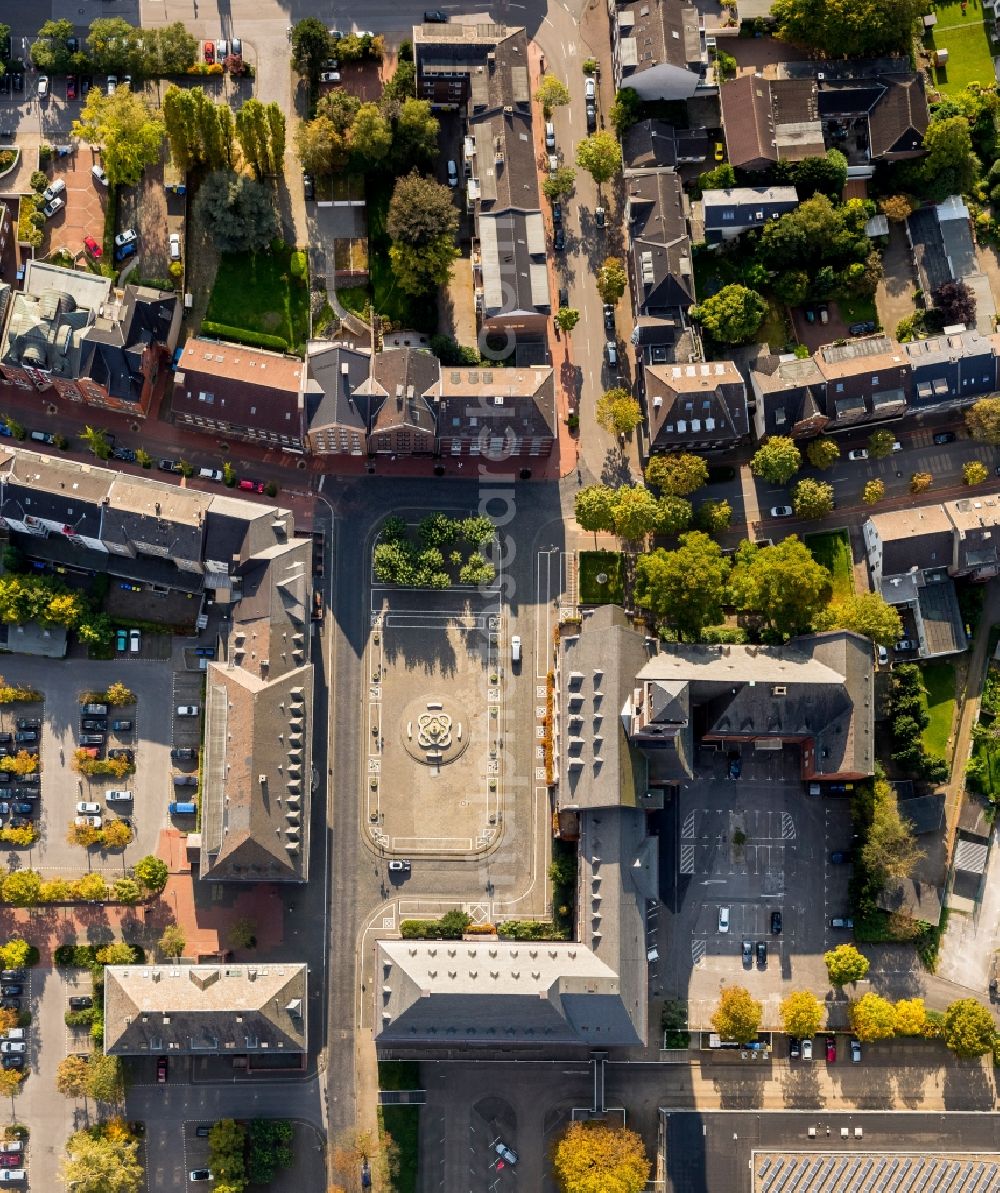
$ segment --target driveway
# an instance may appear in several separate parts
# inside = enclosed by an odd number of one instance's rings
[[[104,216],[108,190],[99,183],[92,173],[92,166],[100,162],[100,157],[84,144],[78,144],[78,151],[64,157],[52,157],[49,173],[53,180],[62,179],[66,184],[65,207],[46,222],[46,236],[42,248],[42,253],[63,249],[74,257],[84,252],[84,238],[91,235],[100,246],[103,242]]]
[[[876,307],[882,325],[892,336],[900,320],[913,314],[916,309],[912,296],[918,285],[905,233],[900,223],[890,223],[889,241],[882,255],[884,278],[879,282],[876,293]]]

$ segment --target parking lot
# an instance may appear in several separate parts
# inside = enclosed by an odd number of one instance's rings
[[[5,679],[39,689],[45,697],[43,706],[11,706],[0,711],[0,731],[13,731],[15,718],[32,717],[41,720],[40,741],[25,748],[40,748],[41,776],[37,819],[41,835],[35,846],[17,851],[24,865],[69,876],[91,869],[118,875],[142,856],[155,852],[160,830],[172,823],[166,807],[171,799],[195,800],[197,787],[175,788],[171,775],[176,770],[197,774],[197,760],[174,767],[169,751],[174,747],[200,748],[202,671],[175,673],[174,668],[191,664],[183,649],[184,640],[177,640],[171,656],[169,637],[146,635],[139,653],[125,652],[112,661],[52,660],[11,656],[3,662]],[[136,695],[136,703],[108,711],[106,741],[97,749],[134,749],[135,773],[123,778],[81,776],[72,769],[74,751],[78,748],[82,724],[81,693],[104,690],[115,680],[125,683]],[[86,849],[65,840],[79,800],[100,803],[105,822],[119,816],[129,818],[136,836],[123,850]],[[105,799],[109,790],[130,790],[134,797],[131,803],[107,805]],[[177,704],[198,705],[199,716],[176,717]],[[114,730],[113,721],[132,721],[129,729]],[[170,659],[160,658],[165,648]]]
[[[741,984],[764,1004],[764,1028],[778,1025],[778,1004],[792,988],[825,989],[828,984],[822,952],[851,937],[849,932],[830,927],[830,919],[846,915],[849,866],[830,864],[829,853],[850,846],[849,799],[809,796],[799,777],[798,750],[756,751],[746,745],[740,752],[739,778],[730,778],[727,751],[702,750],[696,781],[682,787],[677,809],[676,886],[660,916],[660,968],[653,981],[663,996],[689,999],[689,1023],[694,1027],[707,1027],[723,984]],[[720,908],[728,909],[728,930],[720,930]],[[780,932],[771,932],[773,912],[781,914]],[[751,958],[743,958],[743,940],[751,942]],[[758,957],[758,941],[765,946],[766,958]]]

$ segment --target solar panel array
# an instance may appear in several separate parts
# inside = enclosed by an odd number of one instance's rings
[[[944,1157],[876,1155],[868,1154],[834,1155],[799,1154],[795,1155],[759,1157],[756,1170],[755,1193],[995,1193],[1000,1187],[1000,1158],[995,1162]]]

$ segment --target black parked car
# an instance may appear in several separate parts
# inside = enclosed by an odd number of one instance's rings
[[[18,982],[22,981],[24,976],[23,971],[19,970],[3,970],[0,974],[0,982]]]
[[[776,910],[771,913],[770,922],[770,930],[772,935],[780,935],[782,931],[782,913]]]
[[[0,986],[0,995],[12,997],[20,997],[23,992],[23,986],[19,983],[8,983]]]
[[[956,435],[951,432],[941,432],[933,435],[933,443],[936,445],[944,445],[955,441]]]
[[[0,745],[10,745],[13,741],[13,734],[8,732],[4,733],[0,733]]]
[[[306,172],[303,176],[304,195],[305,201],[313,201],[315,192],[314,177]]]
[[[82,719],[82,729],[87,731],[102,732],[106,732],[108,727],[108,723],[106,719],[101,718],[97,719],[92,718]]]
[[[867,320],[851,324],[848,329],[851,336],[858,336],[875,333],[876,329],[875,321]]]
[[[16,722],[16,728],[19,730],[39,730],[41,726],[41,722],[37,719],[19,718]]]
[[[561,226],[556,229],[554,239],[554,249],[557,251],[562,251],[565,247],[565,234],[563,229]]]
[[[20,1070],[24,1068],[25,1060],[23,1054],[4,1054],[0,1060],[3,1069],[8,1070],[15,1069]]]
[[[111,727],[117,732],[124,732],[132,730],[133,726],[133,722],[130,720],[114,720]]]
[[[71,1010],[82,1010],[91,1008],[93,1005],[93,999],[88,996],[73,996],[68,999],[69,1006]]]
[[[12,810],[14,814],[30,817],[35,814],[36,809],[34,804],[22,801],[12,803]]]
[[[767,967],[767,946],[766,941],[757,941],[756,948],[757,967],[762,970]]]
[[[196,750],[192,748],[173,748],[171,751],[171,758],[177,761],[193,761],[196,757]]]
[[[20,998],[11,996],[0,997],[0,1009],[9,1010],[20,1010]]]
[[[753,968],[753,942],[749,940],[743,940],[742,945],[742,963],[744,968],[748,970]]]
[[[560,203],[557,202],[552,204],[552,218],[554,226],[558,226],[562,224],[562,208]]]
[[[607,331],[613,331],[615,328],[615,307],[611,304],[603,304],[603,314],[604,326]]]
[[[842,864],[847,864],[852,862],[853,856],[851,850],[838,850],[831,853],[829,857],[830,863],[835,865]]]
[[[790,1059],[798,1059],[800,1056],[800,1046],[798,1038],[790,1035],[788,1042],[789,1042],[789,1055]]]
[[[38,732],[33,730],[27,730],[15,733],[15,743],[20,745],[23,744],[32,744],[38,742],[39,738]]]

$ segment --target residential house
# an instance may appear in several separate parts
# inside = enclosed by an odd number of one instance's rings
[[[123,292],[112,291],[110,279],[29,259],[26,266],[24,288],[10,303],[0,350],[0,375],[23,390],[36,389],[62,398],[144,417],[151,411],[158,380],[167,366],[178,336],[181,311],[176,294],[128,285]]]
[[[964,624],[952,577],[956,572],[956,529],[946,505],[929,505],[875,514],[864,521],[863,532],[873,589],[901,613],[904,637],[916,644],[919,658],[931,658],[963,651],[967,646]]]
[[[308,451],[311,455],[362,457],[369,455],[369,412],[367,399],[356,397],[357,390],[368,377],[371,364],[370,353],[357,350],[348,345],[311,342],[307,348],[305,391]],[[335,461],[331,461],[331,467],[336,468]]]
[[[534,152],[526,30],[492,23],[455,23],[415,26],[414,45],[418,96],[429,99],[435,107],[462,109],[467,123],[462,169],[475,225],[473,265],[477,312],[483,327],[509,333],[516,338],[535,344],[542,339],[551,310],[546,263],[546,246]]]
[[[644,100],[685,100],[700,90],[707,92],[714,90],[715,80],[707,49],[704,18],[695,7],[676,0],[630,0],[626,3],[610,0],[614,81],[616,90],[631,88]]]
[[[733,188],[704,191],[701,198],[706,242],[710,245],[716,245],[736,238],[749,230],[759,230],[769,222],[796,208],[799,202],[798,193],[793,185],[755,188]]]
[[[103,1015],[105,1055],[117,1056],[226,1056],[234,1060],[266,1056],[272,1067],[277,1056],[286,1056],[291,1064],[299,1065],[308,1050],[308,969],[304,963],[276,962],[241,964],[220,962],[211,964],[107,966],[104,971]]]
[[[736,168],[761,171],[772,167],[780,159],[795,161],[807,156],[822,156],[826,150],[818,109],[816,84],[814,79],[767,79],[754,74],[745,74],[735,79],[724,82],[720,88],[720,100],[728,161]]]
[[[820,433],[830,421],[826,413],[826,380],[815,359],[809,357],[802,359],[792,354],[771,354],[760,355],[752,366],[749,376],[754,398],[754,422],[757,439],[773,435],[789,436],[797,439],[810,437]]]
[[[684,209],[683,191],[679,176],[674,171],[652,170],[647,172],[631,172],[627,179],[627,220],[629,247],[627,260],[634,313],[632,341],[638,348],[640,360],[661,363],[692,360],[696,354],[686,320],[686,312],[695,300],[693,256]]]
[[[923,154],[923,136],[929,124],[929,114],[923,73],[913,73],[904,68],[898,73],[878,73],[865,77],[820,79],[817,94],[819,113],[828,147],[838,148],[846,156],[852,176],[871,176],[874,163],[908,160]]]
[[[1000,347],[1000,337],[980,335],[975,329],[929,337],[901,345],[911,368],[910,407],[916,410],[932,407],[936,410],[957,409],[981,397],[994,393],[997,388],[997,358]]]
[[[749,437],[746,385],[740,372],[731,361],[686,364],[646,364],[643,371],[650,453],[677,450],[704,452],[736,447]]]
[[[925,306],[931,308],[935,291],[945,282],[962,281],[969,287],[976,299],[976,327],[984,336],[993,332],[996,309],[988,279],[981,269],[973,236],[970,214],[961,196],[954,195],[940,204],[919,208],[908,217],[906,223],[907,235]]]
[[[798,637],[779,647],[666,645],[637,671],[633,696],[620,711],[630,743],[646,754],[650,787],[692,778],[696,753],[699,744],[729,745],[749,744],[761,752],[796,747],[803,781],[841,781],[867,778],[874,772],[874,659],[870,640],[852,632],[841,630]]]
[[[554,372],[550,366],[495,368],[442,365],[433,400],[438,431],[438,451],[443,456],[478,456],[528,465],[535,458],[549,456],[558,436]]]
[[[63,458],[51,459],[29,451],[13,451],[5,449],[0,470],[0,518],[8,531],[43,539],[58,535],[74,546],[107,555],[102,533],[102,513],[114,481],[114,474],[107,469]]]
[[[200,877],[210,882],[304,882],[308,879],[313,720],[313,669],[310,662],[311,544],[307,539],[293,538],[290,513],[274,510],[269,525],[256,525],[233,562],[231,611],[219,657],[207,667],[205,702],[205,744],[202,767]]]
[[[710,149],[706,128],[678,129],[662,120],[646,119],[629,127],[622,136],[623,162],[626,175],[632,170],[673,169],[679,165],[700,163],[706,161]]]
[[[305,448],[304,364],[300,359],[264,350],[195,337],[187,341],[175,371],[171,403],[172,416],[178,424],[233,439],[276,447],[287,452],[302,453]]]
[[[430,398],[439,376],[440,365],[437,358],[424,350],[412,348],[394,348],[372,355],[369,376],[359,386],[356,393],[367,397],[370,411],[370,428],[369,447],[375,454],[404,455],[434,455],[436,440],[435,415]]]
[[[903,415],[907,408],[910,385],[910,370],[908,358],[900,345],[883,335],[874,335],[820,348],[814,355],[814,359],[826,383],[826,413],[830,420],[829,430],[865,422],[879,422]]]
[[[120,474],[111,485],[102,511],[101,542],[113,559],[108,561],[109,570],[140,557],[157,560],[177,571],[191,574],[191,586],[200,590],[203,576],[202,562],[206,517],[213,500],[212,495],[174,485],[150,486],[145,477]]]

